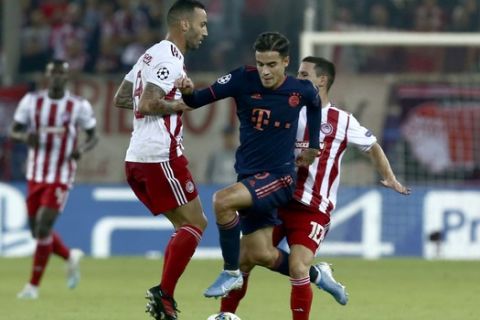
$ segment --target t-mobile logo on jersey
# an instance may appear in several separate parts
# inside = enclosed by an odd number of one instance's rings
[[[251,120],[257,130],[263,131],[264,129],[263,128],[264,126],[268,126],[271,112],[271,110],[256,108],[252,110],[252,116]]]
[[[6,184],[0,183],[0,256],[25,256],[30,255],[33,251],[35,244],[27,225],[27,212],[23,194],[18,190]]]

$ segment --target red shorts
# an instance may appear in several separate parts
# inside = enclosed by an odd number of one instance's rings
[[[310,249],[315,255],[318,250],[328,231],[330,223],[330,217],[326,214],[320,212],[297,201],[291,200],[288,205],[278,209],[279,217],[283,224],[275,228],[282,228],[274,232],[274,237],[278,238],[279,235],[283,233],[286,236],[289,246],[296,245],[302,245]]]
[[[125,165],[127,181],[138,199],[150,210],[153,215],[158,215],[186,204],[197,197],[198,192],[187,166],[188,162],[184,155],[166,162],[151,163],[126,162]]]
[[[26,200],[27,204],[27,208],[29,217],[35,217],[39,208],[42,207],[47,207],[54,210],[58,211],[62,211],[66,203],[68,196],[69,189],[67,185],[63,184],[37,183],[38,182],[28,181],[27,196]]]

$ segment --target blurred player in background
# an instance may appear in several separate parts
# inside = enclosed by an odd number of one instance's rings
[[[238,175],[238,182],[214,193],[214,208],[220,236],[220,244],[224,261],[224,270],[215,281],[205,292],[205,297],[216,297],[225,296],[231,290],[242,287],[243,279],[239,269],[240,230],[243,234],[242,241],[249,255],[277,263],[283,256],[265,257],[265,253],[277,253],[272,246],[272,229],[278,222],[276,208],[287,203],[291,199],[295,184],[295,161],[299,166],[307,166],[313,162],[319,151],[320,102],[317,91],[310,81],[301,80],[285,75],[285,70],[289,63],[289,40],[278,32],[265,32],[258,36],[254,45],[257,67],[241,67],[220,78],[210,87],[200,90],[194,90],[190,79],[184,79],[176,83],[184,92],[183,100],[191,107],[197,108],[227,97],[234,97],[237,107],[237,113],[240,123],[240,145],[237,150],[235,168]],[[294,157],[295,138],[300,110],[305,105],[310,136],[311,140],[298,156]]]
[[[206,183],[215,184],[221,184],[226,185],[230,184],[234,181],[236,181],[236,173],[234,168],[235,160],[235,152],[238,147],[236,129],[231,123],[223,128],[222,133],[222,146],[220,149],[216,150],[209,156],[205,176]]]
[[[288,263],[270,269],[290,276],[291,286],[291,302],[292,320],[308,320],[313,296],[310,282],[315,283],[317,287],[330,293],[338,303],[345,305],[349,300],[344,286],[334,280],[330,265],[324,262],[311,266],[318,250],[328,231],[330,223],[330,216],[335,207],[337,192],[340,180],[340,164],[348,143],[354,145],[369,156],[373,164],[382,177],[381,184],[405,195],[410,194],[410,189],[398,182],[383,151],[376,138],[369,130],[361,126],[354,116],[336,107],[329,99],[328,92],[335,79],[335,65],[328,60],[317,57],[307,57],[302,60],[297,78],[311,80],[318,89],[322,102],[322,120],[320,139],[321,154],[310,167],[298,167],[298,178],[293,200],[286,206],[279,208],[279,214],[282,224],[275,228],[273,236],[274,246],[285,236],[290,247],[290,254],[278,249]],[[258,262],[250,260],[248,255],[241,254],[241,268],[244,279],[244,285],[241,290],[232,291],[227,297],[222,299],[221,312],[235,312],[247,289],[249,273]],[[309,145],[306,112],[304,108],[300,114],[299,124],[297,132],[296,154]]]
[[[149,48],[139,59],[130,72],[126,75],[115,96],[114,103],[116,107],[133,109],[133,131],[125,160],[127,181],[138,198],[155,216],[164,214],[174,226],[175,231],[165,249],[163,269],[160,284],[147,290],[147,311],[156,319],[177,319],[177,310],[174,294],[175,288],[200,241],[207,223],[197,191],[188,167],[188,162],[183,153],[181,112],[175,112],[186,108],[181,98],[181,92],[174,87],[174,80],[185,76],[184,65],[184,54],[190,50],[197,49],[207,35],[207,14],[202,3],[191,0],[179,0],[174,3],[167,13],[168,32],[166,39]]]
[[[37,241],[30,280],[17,297],[23,299],[36,299],[39,295],[38,289],[51,253],[58,255],[66,261],[68,266],[67,279],[68,287],[75,288],[79,280],[79,262],[84,253],[78,249],[69,249],[63,242],[59,234],[53,230],[53,226],[58,216],[64,207],[75,176],[76,161],[80,159],[83,153],[93,148],[98,140],[95,131],[96,122],[91,105],[87,100],[73,95],[66,89],[69,67],[68,63],[60,60],[54,60],[46,65],[46,75],[48,82],[48,89],[27,93],[21,100],[15,113],[11,134],[13,140],[27,144],[29,148],[27,167],[27,176],[28,186],[26,199],[29,218],[29,223],[32,234]],[[77,146],[77,127],[84,129],[87,137],[85,143]]]

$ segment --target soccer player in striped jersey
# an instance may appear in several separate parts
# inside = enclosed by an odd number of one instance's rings
[[[133,109],[133,130],[125,160],[127,181],[139,200],[147,207],[154,216],[162,214],[173,224],[175,231],[165,249],[163,269],[160,284],[147,290],[147,297],[150,301],[147,306],[147,312],[156,319],[177,320],[177,311],[174,293],[177,284],[200,241],[207,223],[194,181],[188,168],[188,161],[183,154],[182,138],[183,134],[182,111],[186,107],[181,98],[181,92],[174,87],[175,80],[185,76],[184,65],[184,54],[190,50],[197,49],[207,35],[207,14],[202,3],[192,0],[177,0],[167,12],[168,33],[165,39],[147,49],[123,80],[115,96],[114,105],[121,108]]]
[[[285,75],[285,70],[289,63],[289,40],[281,34],[274,32],[265,32],[258,36],[254,45],[256,60],[256,67],[241,67],[221,77],[210,87],[200,90],[194,90],[190,79],[181,80],[176,84],[183,90],[185,103],[194,109],[227,97],[234,97],[237,107],[237,113],[240,123],[240,145],[237,150],[235,168],[238,175],[237,182],[215,193],[214,198],[214,208],[220,236],[220,244],[224,261],[224,270],[211,286],[204,293],[206,297],[214,297],[225,296],[231,290],[242,287],[243,281],[239,268],[240,240],[240,230],[243,234],[242,240],[243,252],[249,255],[252,260],[271,260],[271,256],[265,257],[265,253],[273,253],[273,264],[281,264],[282,255],[276,255],[272,243],[272,231],[277,222],[277,207],[287,204],[292,197],[295,184],[295,164],[306,167],[313,162],[319,151],[320,102],[317,91],[310,81],[298,79]],[[294,151],[299,112],[303,105],[306,109],[309,134],[312,138],[303,151],[295,158]]]
[[[46,75],[48,82],[48,89],[27,93],[20,102],[14,116],[14,121],[10,135],[14,141],[25,143],[29,146],[26,175],[28,183],[27,196],[26,200],[30,227],[33,236],[37,241],[30,280],[17,296],[23,299],[36,299],[39,295],[38,289],[52,252],[67,261],[68,266],[67,283],[70,288],[75,288],[79,280],[79,262],[84,253],[77,249],[69,249],[63,242],[59,234],[53,230],[54,222],[64,207],[75,176],[76,161],[80,159],[83,153],[93,148],[98,141],[95,131],[96,121],[90,104],[86,99],[71,94],[66,88],[69,68],[68,63],[60,60],[54,60],[46,65]],[[85,143],[77,146],[77,126],[84,130],[87,137]]]
[[[290,248],[290,255],[281,249],[276,249],[288,263],[275,266],[272,270],[290,276],[291,286],[291,311],[293,320],[309,320],[312,300],[311,283],[331,294],[342,305],[348,304],[348,296],[344,287],[334,279],[330,265],[324,262],[312,266],[316,254],[328,231],[330,223],[330,216],[335,207],[340,177],[340,167],[342,158],[348,144],[355,146],[367,154],[382,177],[381,184],[403,195],[409,195],[411,190],[398,182],[382,149],[371,131],[360,125],[354,116],[336,107],[329,99],[328,92],[335,79],[335,65],[328,60],[318,57],[307,57],[302,60],[297,78],[311,80],[318,89],[322,102],[322,122],[320,136],[320,154],[310,167],[298,167],[298,178],[293,200],[287,205],[279,208],[279,214],[282,224],[276,227],[273,234],[273,242],[276,246],[285,235]],[[244,279],[244,285],[241,290],[232,291],[228,297],[222,299],[221,312],[235,312],[247,289],[249,273],[257,262],[248,260],[248,255],[241,255],[241,269]],[[309,145],[309,139],[305,107],[300,114],[296,140],[296,155]],[[273,262],[265,261],[264,266],[269,267]]]

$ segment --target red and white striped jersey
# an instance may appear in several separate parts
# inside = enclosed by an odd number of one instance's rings
[[[183,127],[180,113],[164,116],[143,116],[138,111],[138,104],[145,85],[149,82],[161,88],[166,93],[165,100],[176,100],[181,98],[181,92],[174,87],[175,80],[186,75],[184,69],[184,57],[178,48],[171,41],[163,40],[150,48],[142,55],[129,73],[125,76],[125,80],[133,83],[133,107],[134,111],[133,130],[129,147],[126,154],[126,161],[150,163],[167,161],[182,155],[183,148],[182,143]]]
[[[368,151],[377,141],[376,137],[367,129],[361,126],[354,116],[339,109],[330,103],[322,109],[322,120],[320,136],[320,155],[309,168],[301,167],[298,170],[298,175],[296,189],[294,193],[294,198],[299,201],[321,212],[328,214],[335,208],[337,196],[337,192],[340,180],[340,171],[341,161],[348,144],[353,144],[363,151]],[[298,155],[302,149],[308,148],[308,131],[306,127],[306,107],[300,112],[295,153]]]
[[[61,99],[53,99],[49,98],[47,89],[35,92],[27,93],[20,102],[14,116],[14,121],[28,126],[28,130],[39,135],[39,146],[29,149],[26,174],[27,180],[42,183],[59,183],[69,185],[73,182],[77,163],[69,157],[77,144],[77,127],[87,130],[96,127],[96,120],[90,103],[85,99],[71,94],[67,90]]]

